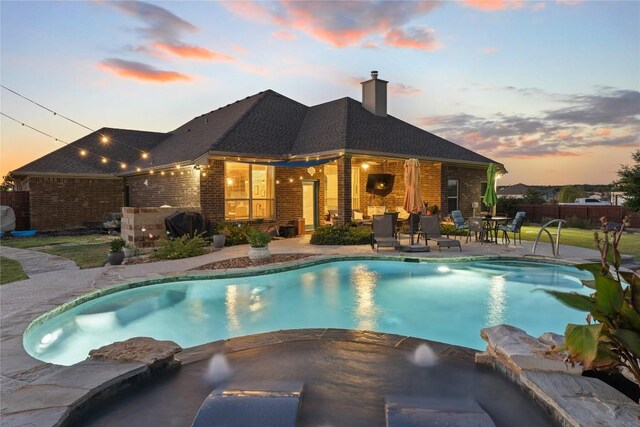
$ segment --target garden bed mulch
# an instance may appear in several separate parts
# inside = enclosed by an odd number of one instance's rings
[[[268,259],[257,261],[252,261],[247,257],[234,258],[220,261],[208,264],[196,268],[193,270],[214,270],[251,267],[291,261],[303,259],[314,255],[311,254],[274,254]]]

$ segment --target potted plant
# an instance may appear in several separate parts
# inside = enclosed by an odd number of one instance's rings
[[[122,238],[118,238],[111,241],[110,246],[110,251],[108,254],[108,261],[110,265],[120,265],[124,259],[125,254],[122,249],[125,247],[126,243]]]
[[[268,244],[271,240],[271,236],[263,231],[259,230],[255,228],[250,228],[247,233],[247,240],[250,245],[250,249],[248,255],[251,261],[256,261],[266,259],[271,256],[268,246]]]
[[[438,206],[435,204],[431,205],[430,204],[427,208],[427,210],[426,214],[428,215],[432,215],[436,213],[438,209]]]
[[[227,227],[226,222],[220,222],[214,227],[213,232],[213,245],[215,249],[220,249],[224,247],[226,239]]]

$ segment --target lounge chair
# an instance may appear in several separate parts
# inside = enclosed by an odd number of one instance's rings
[[[389,215],[375,215],[373,218],[372,228],[373,230],[371,244],[372,248],[379,252],[379,246],[388,247],[392,247],[395,249],[399,248],[400,244],[398,239],[394,237],[395,235],[395,231],[393,221],[393,216]]]
[[[521,227],[524,221],[526,213],[521,211],[516,213],[514,220],[510,224],[499,226],[498,229],[503,232],[502,239],[504,243],[505,239],[508,245],[510,241],[508,234],[509,232],[513,232],[514,244],[517,240],[521,245]],[[518,239],[516,239],[516,232],[518,235]]]
[[[455,210],[451,212],[451,217],[454,223],[455,229],[457,231],[461,230],[465,230],[469,231],[469,225],[464,219],[460,210]],[[469,234],[470,233],[467,233],[467,238]]]
[[[460,241],[443,237],[440,230],[439,217],[436,215],[425,215],[420,218],[420,222],[421,234],[423,234],[425,238],[425,245],[429,239],[437,243],[440,252],[441,247],[457,247],[461,250],[461,246]]]

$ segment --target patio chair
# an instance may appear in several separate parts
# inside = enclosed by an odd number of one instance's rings
[[[521,245],[521,227],[524,221],[526,213],[521,211],[516,213],[516,216],[510,224],[499,226],[498,229],[503,232],[502,237],[503,243],[506,239],[507,244],[509,244],[510,240],[508,235],[509,231],[513,233],[514,245],[517,240]],[[516,239],[516,232],[518,236],[518,239]]]
[[[469,228],[469,224],[465,222],[464,218],[460,210],[455,210],[451,212],[451,217],[454,223],[454,226],[456,231],[461,230],[467,230],[467,232]],[[467,234],[467,238],[468,236],[470,234]]]
[[[329,210],[329,223],[333,225],[337,224],[336,223],[335,221],[338,216],[338,211],[336,210]]]
[[[471,233],[474,233],[476,242],[477,240],[479,235],[481,243],[483,243],[485,239],[486,235],[486,231],[483,225],[482,217],[470,217],[468,220],[468,232],[466,242],[468,243],[470,239]]]
[[[425,244],[427,244],[427,240],[431,240],[437,243],[440,252],[441,247],[457,247],[461,250],[461,244],[458,240],[442,237],[440,229],[439,217],[436,215],[428,215],[420,217],[420,224],[421,232],[425,238]]]
[[[379,252],[379,246],[393,247],[395,249],[399,248],[400,244],[398,239],[394,237],[395,235],[395,230],[393,226],[393,217],[389,215],[375,215],[373,218],[372,228],[373,230],[371,244],[372,248]]]

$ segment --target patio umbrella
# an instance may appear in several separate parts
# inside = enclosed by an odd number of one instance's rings
[[[496,205],[497,201],[497,197],[495,189],[496,169],[494,162],[490,164],[487,170],[487,187],[485,193],[483,197],[483,203],[488,206],[490,211],[492,207]]]
[[[403,206],[405,210],[411,214],[409,222],[410,222],[411,243],[413,246],[414,224],[413,215],[419,212],[422,207],[422,204],[420,192],[420,166],[417,159],[409,159],[405,161],[404,170],[405,193],[404,204]]]

